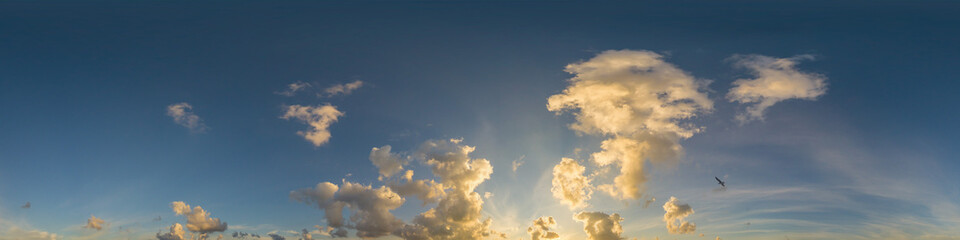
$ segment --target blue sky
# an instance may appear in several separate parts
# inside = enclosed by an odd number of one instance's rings
[[[200,207],[227,224],[226,239],[234,232],[274,233],[293,240],[304,236],[287,231],[314,230],[313,239],[328,238],[313,225],[328,226],[321,203],[302,204],[289,194],[327,181],[342,187],[348,182],[379,188],[392,180],[379,180],[378,169],[370,160],[371,148],[388,145],[417,179],[432,179],[450,186],[420,153],[429,142],[476,147],[468,158],[488,160],[493,172],[473,190],[482,197],[482,219],[493,219],[489,229],[513,239],[531,237],[525,228],[541,216],[553,216],[559,239],[587,239],[584,223],[573,218],[579,211],[621,215],[622,238],[657,239],[956,239],[960,234],[960,163],[956,162],[958,82],[959,4],[946,1],[788,1],[766,2],[745,1],[617,2],[178,2],[46,2],[14,1],[0,3],[0,180],[0,231],[1,239],[47,239],[53,234],[62,239],[155,239],[176,223],[187,225],[187,219],[170,210],[173,201]],[[654,122],[702,129],[687,137],[675,137],[676,131],[638,127],[682,147],[682,157],[640,160],[646,178],[642,199],[611,196],[598,187],[612,183],[627,161],[601,166],[590,155],[602,151],[602,141],[618,137],[639,140],[633,131],[583,132],[570,127],[589,106],[550,111],[547,100],[573,86],[577,77],[615,85],[646,81],[643,77],[605,82],[568,69],[568,64],[588,64],[614,52],[619,51],[634,60],[654,56],[661,64],[651,70],[677,69],[702,87],[690,87],[713,104],[689,118],[666,118]],[[762,120],[738,121],[750,105],[731,101],[729,93],[738,79],[761,79],[744,61],[744,56],[763,56],[797,63],[788,70],[823,80],[823,94],[786,97],[764,110]],[[587,207],[573,208],[552,195],[553,168],[566,157],[583,166],[593,192]],[[343,113],[325,129],[332,137],[318,146],[297,133],[311,128],[295,116],[283,119],[290,106],[320,107],[328,104]],[[673,196],[694,210],[682,220],[697,224],[695,232],[670,234],[662,206]],[[423,204],[414,196],[402,196],[407,202],[390,212],[406,224],[438,204]],[[190,130],[168,114],[168,106],[185,102],[206,128]],[[349,93],[323,94],[327,88],[359,81],[363,85]],[[101,230],[83,228],[91,214],[106,221]],[[278,94],[297,82],[311,85],[290,96]],[[728,189],[719,192],[714,176],[727,180]],[[657,198],[648,208],[641,205],[650,197]],[[351,238],[358,230],[345,225]]]

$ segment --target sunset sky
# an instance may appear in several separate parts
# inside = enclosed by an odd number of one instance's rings
[[[372,239],[559,239],[563,240],[666,239],[960,239],[960,106],[960,3],[947,1],[708,1],[655,2],[499,1],[285,1],[0,1],[0,240],[67,239]]]

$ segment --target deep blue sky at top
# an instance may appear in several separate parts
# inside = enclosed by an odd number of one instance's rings
[[[944,172],[960,170],[957,149],[960,58],[960,5],[954,2],[874,1],[813,1],[529,2],[297,2],[275,3],[240,1],[202,2],[55,2],[9,1],[0,3],[0,199],[5,205],[34,201],[39,221],[61,227],[76,221],[59,219],[57,209],[78,209],[64,214],[81,219],[104,208],[146,215],[166,214],[168,202],[182,200],[220,209],[214,216],[254,225],[253,214],[277,223],[319,220],[319,214],[290,214],[306,209],[286,199],[286,192],[322,181],[337,181],[349,172],[359,179],[374,179],[377,173],[367,159],[370,147],[389,144],[400,150],[410,150],[425,139],[462,137],[505,173],[511,161],[525,154],[525,147],[558,150],[556,157],[570,153],[580,140],[567,127],[570,115],[558,117],[545,110],[546,98],[566,87],[564,66],[608,49],[646,49],[666,54],[668,61],[700,78],[711,79],[719,111],[698,121],[709,127],[730,127],[734,107],[721,100],[731,81],[744,75],[724,60],[734,54],[760,54],[783,57],[809,53],[818,58],[801,66],[829,77],[830,90],[815,104],[771,108],[771,117],[778,111],[808,112],[826,125],[835,120],[854,127],[857,136],[877,150],[894,145],[944,157],[938,161]],[[305,126],[278,118],[285,104],[318,105],[329,101],[347,114],[333,126],[331,143],[315,148],[294,133]],[[359,79],[370,84],[351,95],[326,99],[305,95],[289,98],[273,94],[295,80],[316,83],[321,87]],[[164,114],[166,105],[188,101],[211,129],[205,134],[191,134]],[[558,137],[546,143],[530,142],[516,134],[533,132]],[[477,139],[483,131],[493,131],[502,139]],[[552,164],[556,156],[540,156]]]

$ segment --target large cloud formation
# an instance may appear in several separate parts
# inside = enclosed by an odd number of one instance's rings
[[[432,173],[440,179],[439,183],[432,180],[413,180],[413,171],[408,170],[398,179],[389,178],[387,184],[378,188],[344,181],[340,186],[327,182],[320,183],[316,187],[292,191],[290,195],[291,199],[310,204],[315,204],[324,211],[328,226],[337,230],[329,233],[334,236],[346,236],[346,229],[354,229],[359,238],[374,238],[391,234],[406,239],[478,239],[503,235],[489,229],[492,219],[482,217],[483,198],[475,190],[477,186],[489,178],[493,171],[490,162],[485,159],[474,159],[469,156],[476,148],[462,144],[460,139],[426,141],[412,155],[425,165],[431,167]],[[425,205],[436,203],[434,207],[416,216],[410,223],[406,223],[392,215],[391,211],[403,205],[407,196],[415,196],[423,201]],[[377,162],[380,156],[397,156],[387,146],[373,149],[370,161]],[[345,207],[352,211],[348,222],[341,213]],[[395,165],[379,164],[381,174],[385,173],[383,168],[394,169]]]
[[[593,191],[588,177],[584,175],[585,167],[580,165],[576,160],[568,158],[562,158],[562,161],[553,168],[553,175],[551,192],[555,198],[559,199],[562,203],[567,205],[572,209],[587,207],[589,205],[586,201],[590,199]]]
[[[221,222],[219,218],[214,218],[210,217],[210,213],[206,211],[199,206],[196,206],[192,208],[187,204],[181,201],[171,202],[171,207],[176,215],[182,215],[187,218],[187,222],[186,226],[188,230],[204,235],[211,232],[224,232],[227,228],[227,222]]]
[[[331,137],[331,134],[328,129],[332,123],[336,122],[343,113],[337,110],[335,106],[327,105],[310,106],[292,105],[287,107],[285,114],[281,118],[286,119],[295,118],[309,125],[311,129],[307,131],[298,131],[297,133],[309,141],[315,146],[320,146],[328,142]]]
[[[624,219],[615,213],[610,215],[600,212],[580,212],[574,216],[574,219],[584,223],[584,230],[587,235],[587,240],[620,240],[623,230],[620,222]]]
[[[553,217],[541,217],[535,220],[534,220],[532,226],[528,227],[527,231],[531,236],[531,240],[553,239],[559,238],[559,234],[549,230],[553,227],[557,225],[557,224]]]
[[[693,233],[696,229],[696,225],[693,223],[689,223],[683,219],[694,213],[693,209],[687,204],[680,203],[678,199],[672,196],[663,206],[663,208],[666,212],[664,215],[663,220],[666,224],[668,232],[672,234],[682,234]]]
[[[173,118],[174,122],[189,129],[190,131],[195,133],[204,132],[208,127],[204,124],[199,116],[192,112],[192,106],[191,104],[184,102],[168,105],[167,108],[167,115]]]
[[[102,230],[103,224],[104,226],[105,221],[92,215],[91,216],[87,221],[87,224],[83,227],[86,228],[100,230]]]
[[[727,97],[731,102],[738,102],[744,104],[748,104],[746,113],[737,115],[737,119],[742,123],[752,120],[762,120],[765,110],[776,103],[789,99],[795,99],[814,100],[827,92],[826,77],[821,74],[802,72],[794,67],[802,60],[813,60],[811,55],[801,55],[788,58],[777,58],[759,55],[737,55],[732,58],[736,67],[746,68],[756,77],[752,79],[739,79],[732,83],[734,87],[729,90]]]
[[[646,161],[663,162],[673,161],[682,155],[682,148],[679,144],[679,140],[690,137],[703,129],[689,124],[680,124],[681,120],[689,119],[713,109],[713,104],[703,89],[710,82],[696,79],[673,65],[664,61],[661,55],[648,51],[613,50],[603,52],[587,61],[567,65],[565,71],[574,75],[570,80],[570,85],[560,93],[548,98],[547,109],[559,114],[567,110],[573,111],[576,121],[569,128],[581,133],[599,135],[609,137],[601,145],[602,151],[591,154],[592,161],[601,166],[620,165],[620,174],[614,180],[614,185],[603,185],[600,189],[620,199],[638,199],[642,197],[647,174],[644,168]]]

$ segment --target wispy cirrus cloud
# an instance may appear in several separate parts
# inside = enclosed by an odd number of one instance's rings
[[[287,89],[286,89],[282,91],[275,92],[275,95],[276,94],[289,97],[295,96],[297,92],[313,86],[309,83],[299,81],[297,82],[291,83],[287,85]]]

